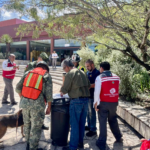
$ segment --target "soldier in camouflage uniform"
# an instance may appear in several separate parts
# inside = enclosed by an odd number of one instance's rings
[[[38,62],[43,61],[48,62],[49,58],[47,54],[44,52],[42,52],[39,56],[37,61],[35,61],[28,63],[28,65],[26,67],[24,72],[26,73],[26,72],[35,68]],[[42,127],[43,130],[49,130],[49,127],[48,127],[43,124]]]
[[[52,79],[49,73],[48,74],[49,70],[48,66],[44,61],[37,63],[37,68],[34,69],[31,71],[24,74],[24,75],[19,82],[16,87],[16,92],[21,96],[20,107],[24,110],[22,111],[23,113],[24,129],[26,141],[27,141],[27,145],[26,150],[43,150],[40,148],[38,148],[38,144],[40,139],[41,133],[41,127],[42,127],[45,115],[45,105],[44,98],[48,104],[48,107],[46,111],[46,114],[50,114],[52,97]],[[24,95],[24,88],[26,84],[24,84],[25,81],[29,81],[25,79],[30,77],[28,76],[38,68],[41,68],[48,71],[43,75],[43,81],[42,91],[37,99],[35,100],[27,98],[26,97],[28,97],[28,92],[25,92],[26,94]],[[29,79],[31,80],[32,80],[31,85],[34,81],[33,76]],[[35,93],[33,94],[31,91],[31,95],[32,97]],[[29,88],[31,87],[30,84],[30,80],[29,83]],[[38,83],[37,81],[36,84]]]
[[[39,56],[37,61],[35,61],[28,63],[28,64],[25,69],[25,73],[30,70],[34,69],[36,66],[38,62],[43,61],[48,62],[49,60],[49,59],[48,55],[44,52],[42,52]]]

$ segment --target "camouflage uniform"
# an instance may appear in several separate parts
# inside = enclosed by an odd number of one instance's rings
[[[37,100],[34,100],[23,97],[21,97],[20,106],[23,110],[23,115],[24,127],[25,137],[28,144],[29,142],[30,148],[30,150],[36,150],[38,147],[38,143],[40,139],[42,127],[45,115],[45,104],[44,100],[45,98],[47,102],[51,102],[53,100],[52,97],[52,80],[50,74],[46,73],[43,78],[43,88],[42,92]],[[17,93],[21,93],[22,92],[23,84],[25,78],[29,72],[26,72],[19,82],[16,87],[16,91]]]
[[[28,65],[26,67],[24,72],[26,73],[26,72],[35,68],[37,64],[37,61],[35,61],[28,63]],[[47,54],[44,52],[43,52],[38,56],[40,57],[44,60],[42,61],[48,62],[49,58]]]

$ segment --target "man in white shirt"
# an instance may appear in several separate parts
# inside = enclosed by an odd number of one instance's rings
[[[54,51],[52,54],[52,62],[53,68],[56,68],[57,60],[58,56],[56,52]]]
[[[110,64],[107,62],[102,62],[100,65],[100,71],[101,75],[97,77],[95,83],[94,102],[94,106],[96,111],[98,111],[98,117],[100,125],[100,134],[98,139],[96,143],[100,150],[105,150],[106,146],[107,134],[107,118],[111,130],[113,134],[116,139],[116,142],[121,142],[123,141],[122,137],[117,120],[117,116],[116,112],[118,103],[119,93],[119,86],[120,78],[116,75],[112,74],[110,71]]]
[[[3,71],[3,74],[2,74],[5,85],[4,94],[2,100],[2,104],[7,104],[11,103],[7,101],[8,95],[10,95],[10,100],[12,105],[16,105],[17,103],[16,101],[15,103],[14,95],[14,91],[12,83],[15,76],[16,70],[17,69],[19,69],[19,65],[18,68],[14,62],[15,58],[15,55],[14,54],[10,54],[8,60],[3,61],[2,67]]]

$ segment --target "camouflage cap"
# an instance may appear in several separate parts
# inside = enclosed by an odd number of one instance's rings
[[[44,52],[43,52],[38,56],[40,57],[44,60],[43,61],[47,62],[49,59],[48,55]]]
[[[46,66],[49,72],[49,67],[47,63],[45,61],[41,61],[39,62],[38,62],[36,66],[39,67],[37,66],[41,64]]]

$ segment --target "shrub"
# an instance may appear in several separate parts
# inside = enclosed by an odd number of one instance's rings
[[[140,73],[142,69],[141,66],[128,57],[118,52],[114,52],[114,51],[108,55],[107,54],[104,58],[104,55],[102,60],[102,58],[98,60],[104,61],[108,61],[110,63],[111,67],[111,71],[120,77],[121,81],[120,85],[120,89],[119,93],[122,95],[127,96],[127,98],[135,98],[139,88],[140,88],[139,84],[140,82],[139,80],[135,80],[135,78],[133,78],[134,74],[136,74]],[[98,53],[98,57],[101,57],[102,54],[99,51]]]

